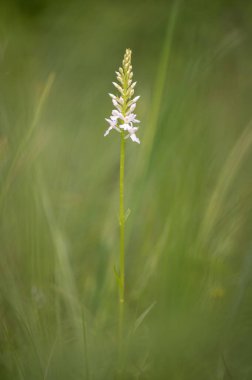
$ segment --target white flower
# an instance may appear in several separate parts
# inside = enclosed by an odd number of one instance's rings
[[[134,93],[134,87],[136,86],[136,82],[132,83],[133,74],[132,70],[131,61],[131,49],[126,49],[122,65],[116,73],[117,79],[120,84],[113,82],[113,84],[119,92],[119,96],[109,93],[109,95],[112,99],[112,103],[116,109],[113,109],[111,115],[109,119],[104,119],[109,123],[109,127],[105,132],[104,136],[108,135],[113,128],[118,132],[124,135],[125,139],[129,137],[135,142],[140,143],[139,139],[135,133],[138,129],[137,127],[134,127],[133,123],[140,123],[140,121],[136,118],[136,114],[133,113],[136,107],[136,103],[141,96],[137,96],[131,99]],[[124,134],[126,130],[129,133],[125,136]]]
[[[136,119],[136,115],[132,113],[129,113],[128,115],[127,113],[125,117],[122,117],[122,120],[126,123],[140,123],[140,121]]]
[[[125,138],[127,139],[129,137],[131,138],[133,142],[138,142],[136,143],[140,144],[140,140],[139,139],[136,135],[135,133],[138,129],[138,127],[134,127],[133,128],[132,123],[129,124],[131,124],[127,130],[129,133]]]
[[[117,118],[113,116],[111,116],[110,119],[105,118],[107,119],[105,119],[109,124],[110,125],[109,128],[105,131],[104,136],[107,136],[112,129],[114,129],[119,132],[120,132],[120,129],[116,126],[117,122]]]

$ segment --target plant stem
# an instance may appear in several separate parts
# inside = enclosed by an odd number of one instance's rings
[[[125,141],[124,134],[122,131],[121,136],[120,161],[120,209],[119,217],[120,231],[120,246],[119,269],[120,276],[119,297],[119,354],[121,357],[123,335],[124,313],[124,309],[125,277],[125,223],[124,200],[124,178],[125,156]]]

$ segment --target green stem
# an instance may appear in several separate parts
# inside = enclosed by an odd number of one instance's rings
[[[124,200],[124,178],[125,156],[125,140],[123,130],[121,133],[121,138],[120,161],[120,212],[119,216],[120,230],[120,245],[119,270],[120,275],[119,298],[119,353],[121,357],[122,344],[123,336],[124,311],[124,306],[125,298],[124,300],[125,290],[125,223]]]

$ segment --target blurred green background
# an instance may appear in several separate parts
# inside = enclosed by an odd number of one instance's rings
[[[126,48],[133,50],[133,71],[137,82],[136,95],[141,95],[136,111],[141,122],[139,132],[141,146],[128,141],[126,155],[126,205],[131,211],[126,224],[126,308],[124,369],[120,379],[221,380],[252,380],[252,318],[252,206],[251,200],[252,128],[251,120],[252,84],[252,5],[250,1],[221,0],[161,1],[105,1],[7,0],[0,5],[0,321],[0,380],[118,379],[117,340],[118,296],[113,267],[118,265],[119,243],[119,134],[113,133],[105,139],[103,135],[107,127],[104,118],[109,116],[112,108],[108,92],[113,92],[112,84]]]

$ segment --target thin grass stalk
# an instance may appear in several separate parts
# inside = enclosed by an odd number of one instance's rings
[[[85,310],[83,306],[82,313],[82,323],[83,337],[84,353],[85,365],[86,363],[85,370],[85,377],[83,377],[87,380],[90,380],[91,378],[89,362],[88,347],[87,336],[86,321],[85,314]]]
[[[178,18],[180,6],[180,0],[175,0],[172,6],[167,25],[166,33],[162,50],[158,64],[157,72],[154,84],[153,94],[152,99],[152,103],[148,120],[148,127],[145,134],[145,141],[139,157],[138,166],[136,172],[136,176],[140,171],[142,179],[147,173],[153,148],[155,136],[157,131],[161,107],[163,102],[168,70],[170,62],[171,50],[174,37],[175,30],[176,24]]]

